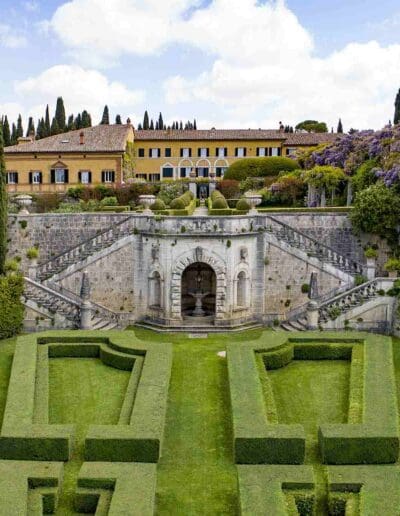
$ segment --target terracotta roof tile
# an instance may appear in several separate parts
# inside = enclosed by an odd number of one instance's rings
[[[126,142],[128,134],[131,129],[132,125],[115,125],[101,125],[83,129],[72,131],[49,137],[29,143],[23,143],[5,148],[5,154],[24,153],[43,153],[96,152],[124,152],[126,148]],[[84,143],[80,145],[80,133],[84,132]]]

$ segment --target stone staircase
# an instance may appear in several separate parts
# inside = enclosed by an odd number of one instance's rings
[[[280,240],[293,247],[305,252],[310,257],[314,257],[324,263],[330,264],[341,271],[354,276],[363,273],[363,264],[353,260],[334,249],[309,236],[302,232],[268,215],[266,222],[266,230]]]
[[[131,216],[119,222],[112,228],[102,232],[95,236],[57,256],[40,265],[37,269],[36,277],[38,281],[43,282],[58,274],[66,269],[71,265],[75,264],[82,261],[100,251],[109,247],[122,238],[132,233]]]
[[[23,297],[23,301],[26,306],[43,311],[51,317],[57,314],[65,318],[68,327],[76,328],[80,328],[82,299],[75,294],[53,284],[49,285],[44,285],[26,277]],[[102,306],[95,303],[91,303],[93,311],[91,322],[91,326],[93,330],[110,330],[118,328],[118,315]]]

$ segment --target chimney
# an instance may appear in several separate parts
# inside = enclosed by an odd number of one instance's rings
[[[79,135],[80,139],[80,145],[84,145],[85,141],[84,137],[84,133],[82,130]]]
[[[27,137],[19,137],[17,141],[17,145],[19,145],[28,143],[32,143],[34,141],[34,137],[29,136]]]

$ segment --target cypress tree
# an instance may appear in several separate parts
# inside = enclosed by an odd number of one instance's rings
[[[107,104],[104,108],[104,109],[101,122],[100,125],[109,125],[109,110]]]
[[[150,124],[149,128],[150,130],[154,130],[154,123],[152,118]]]
[[[75,128],[77,129],[81,129],[82,127],[82,118],[80,112],[75,119],[74,124],[75,122]]]
[[[54,117],[52,121],[51,128],[51,135],[56,135],[60,133],[60,129],[59,128],[57,119]]]
[[[147,110],[146,110],[144,115],[143,124],[143,130],[149,130],[149,116]]]
[[[161,112],[160,111],[158,122],[158,126],[159,130],[162,130],[164,127],[163,117]]]
[[[7,116],[7,114],[4,118],[2,126],[3,126],[3,140],[4,146],[7,146],[11,145],[11,137],[10,128]]]
[[[399,90],[396,97],[395,103],[395,107],[394,122],[395,125],[400,123],[400,88]]]
[[[38,122],[36,137],[36,139],[41,139],[45,137],[45,123],[44,118],[41,118]]]
[[[64,104],[63,99],[62,97],[58,97],[57,99],[55,115],[55,119],[57,120],[57,124],[59,129],[59,132],[64,132],[66,129],[66,116]]]
[[[49,116],[49,107],[47,104],[46,108],[45,117],[45,126],[44,137],[47,137],[51,135],[50,114]]]
[[[81,119],[81,124],[82,128],[84,128],[91,127],[92,125],[91,115],[85,110],[82,112]]]
[[[29,117],[28,121],[28,125],[26,135],[27,137],[31,135],[32,132],[35,133],[35,128],[33,120],[33,117]]]
[[[118,125],[122,125],[122,122],[121,117],[118,113],[116,116],[115,123]]]
[[[71,131],[76,129],[75,127],[74,120],[74,116],[72,113],[68,118],[67,127],[67,131]]]
[[[337,130],[337,134],[338,133],[342,134],[343,132],[343,125],[340,117],[338,124]]]
[[[197,122],[195,118],[194,120],[193,129],[196,130],[197,130]]]
[[[156,121],[155,128],[155,130],[159,130],[159,123],[160,122]]]
[[[15,123],[12,124],[11,141],[11,145],[15,145],[17,142],[17,129]]]
[[[17,138],[23,137],[23,131],[22,118],[21,113],[18,117],[17,124],[16,132],[17,140],[19,139]]]
[[[182,121],[180,121],[179,130],[183,130],[183,125]]]
[[[137,129],[138,131],[143,130],[142,125],[143,124],[139,123]]]
[[[7,245],[7,203],[6,180],[6,176],[4,154],[4,148],[3,135],[1,130],[0,133],[0,275],[5,275],[5,268]]]

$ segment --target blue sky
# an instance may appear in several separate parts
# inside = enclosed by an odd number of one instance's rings
[[[57,95],[63,95],[68,113],[88,108],[97,122],[105,103],[109,104],[112,115],[119,113],[137,124],[146,108],[156,117],[161,110],[166,120],[198,118],[200,127],[276,127],[279,121],[292,125],[305,118],[322,119],[335,128],[340,115],[346,127],[380,127],[392,117],[394,97],[400,85],[400,4],[395,0],[370,1],[279,0],[270,2],[253,0],[127,0],[73,0],[68,1],[0,0],[0,67],[6,71],[0,90],[0,112],[15,118],[17,114],[40,116],[47,101],[54,105]]]

